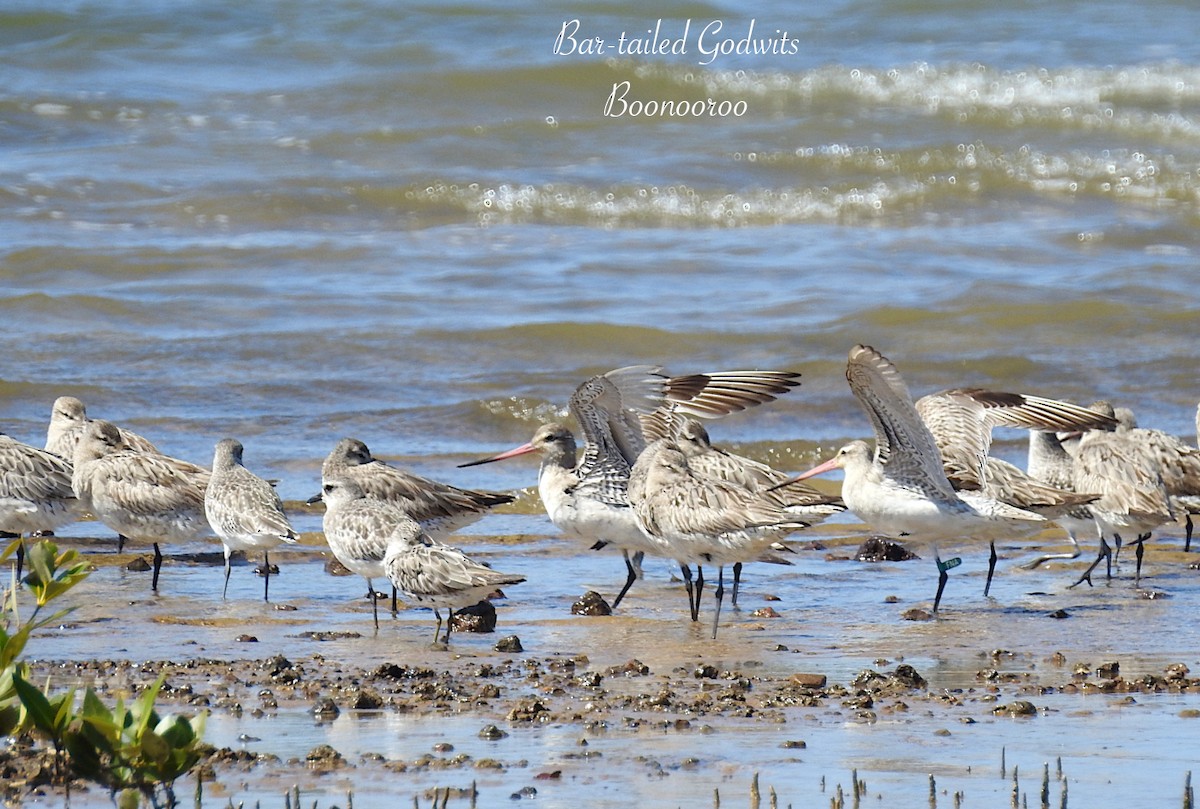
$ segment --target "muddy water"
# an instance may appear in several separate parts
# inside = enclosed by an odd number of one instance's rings
[[[986,555],[968,547],[951,577],[940,619],[909,622],[900,615],[913,606],[929,606],[935,582],[932,561],[865,564],[849,558],[862,536],[849,520],[804,536],[790,566],[748,565],[738,611],[726,604],[717,640],[708,637],[713,606],[707,589],[700,625],[687,621],[684,594],[668,563],[652,560],[616,617],[572,617],[569,604],[589,588],[613,595],[624,571],[618,556],[593,553],[553,536],[541,516],[509,515],[494,518],[527,529],[519,539],[476,532],[460,543],[472,554],[530,579],[499,602],[496,635],[454,635],[451,653],[431,651],[432,617],[428,610],[402,610],[374,635],[362,579],[326,574],[320,546],[280,550],[270,606],[261,602],[261,581],[244,562],[234,568],[229,601],[220,601],[220,556],[202,544],[181,548],[164,569],[161,596],[150,597],[147,573],[126,571],[105,541],[80,541],[100,567],[70,598],[77,608],[63,626],[36,639],[29,651],[44,661],[102,659],[141,661],[260,660],[280,654],[326,680],[343,712],[330,722],[313,719],[312,699],[285,701],[256,717],[257,688],[242,694],[242,713],[214,699],[207,738],[218,746],[279,756],[282,762],[246,770],[217,768],[217,781],[206,785],[206,806],[263,799],[266,807],[294,783],[322,806],[342,804],[352,788],[355,807],[388,806],[435,787],[466,787],[476,782],[485,807],[532,786],[542,806],[708,806],[719,789],[725,806],[747,801],[753,772],[786,803],[819,806],[857,770],[876,806],[927,805],[931,772],[946,807],[962,791],[966,806],[1009,806],[1014,765],[1033,806],[1039,798],[1043,763],[1049,762],[1054,806],[1062,792],[1055,761],[1061,758],[1071,806],[1176,805],[1191,761],[1200,698],[1193,694],[1063,693],[1098,678],[1073,678],[1075,666],[1117,662],[1125,680],[1162,672],[1174,662],[1199,670],[1196,575],[1174,539],[1150,547],[1142,590],[1132,585],[1132,559],[1122,559],[1112,583],[1068,588],[1084,568],[1084,559],[1025,571],[1020,566],[1045,550],[1062,550],[1052,532],[1026,547],[1004,547],[990,599],[982,598]],[[507,719],[511,699],[544,687],[517,676],[489,709],[460,705],[434,715],[406,710],[353,711],[339,687],[386,662],[463,673],[484,664],[534,667],[583,655],[580,671],[599,672],[610,695],[723,688],[728,677],[752,680],[751,702],[798,672],[825,674],[831,685],[848,685],[863,668],[887,671],[907,662],[929,681],[926,689],[892,699],[877,699],[869,714],[833,695],[814,706],[707,712],[590,705],[587,693],[568,692],[545,725]],[[305,768],[304,755],[320,744],[332,745],[351,766],[322,775]],[[223,682],[218,673],[173,669],[168,681],[203,693]],[[996,717],[991,710],[1015,699],[1029,699],[1041,714],[1030,718]],[[454,746],[434,758],[471,757],[459,766],[413,765],[441,742]],[[649,667],[646,677],[624,678],[606,672],[635,658]],[[515,655],[492,650],[497,637],[517,634],[526,651]],[[153,662],[145,674],[126,669],[110,685],[131,686],[152,678]],[[511,735],[496,742],[479,738],[479,729],[494,722]],[[722,673],[713,682],[693,676],[705,664]],[[379,758],[411,764],[402,774],[386,768]],[[78,806],[102,805],[101,795],[78,801]],[[779,617],[754,616],[767,606]],[[475,766],[493,758],[498,768]]]

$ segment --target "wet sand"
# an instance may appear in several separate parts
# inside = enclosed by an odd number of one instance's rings
[[[938,806],[1010,806],[1015,785],[1030,806],[1041,806],[1044,773],[1050,805],[1090,806],[1180,805],[1200,714],[1196,575],[1175,539],[1151,544],[1142,589],[1133,588],[1131,559],[1123,559],[1112,582],[1068,589],[1090,559],[1020,569],[1043,550],[1063,550],[1049,531],[1038,546],[1004,547],[991,599],[982,598],[985,553],[969,548],[952,576],[937,620],[907,620],[910,610],[929,607],[934,584],[933,562],[863,563],[850,558],[863,536],[855,524],[833,524],[799,538],[793,566],[748,565],[738,611],[726,602],[718,639],[709,638],[713,589],[707,587],[699,625],[687,621],[685,596],[668,563],[652,560],[616,616],[572,616],[570,604],[590,588],[612,597],[623,575],[618,556],[592,553],[554,536],[462,536],[467,552],[530,578],[496,602],[499,624],[494,634],[454,634],[449,652],[431,648],[434,621],[429,610],[403,609],[374,635],[362,578],[329,576],[317,544],[278,554],[272,604],[261,603],[262,582],[248,563],[234,567],[229,601],[220,601],[220,554],[203,544],[173,550],[157,598],[149,593],[149,573],[128,572],[107,541],[59,540],[89,552],[99,568],[69,599],[78,608],[57,631],[41,634],[30,647],[38,676],[128,695],[168,670],[163,711],[209,710],[206,740],[220,750],[205,767],[204,805],[284,806],[284,792],[298,786],[305,806],[346,806],[348,790],[356,807],[428,804],[435,788],[476,789],[479,807],[535,798],[539,806],[698,806],[745,804],[757,773],[764,806],[774,789],[780,805],[825,805],[841,791],[850,806],[856,771],[863,800],[879,806],[930,806],[930,774]],[[73,806],[109,805],[106,793],[72,794]],[[62,795],[25,794],[25,805],[58,805]],[[515,634],[523,651],[496,652],[496,642]],[[176,786],[189,802],[196,782],[190,775]],[[450,805],[471,805],[466,793],[452,793]]]

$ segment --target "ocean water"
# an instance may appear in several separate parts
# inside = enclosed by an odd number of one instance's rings
[[[803,372],[803,387],[782,402],[711,425],[714,441],[798,470],[871,429],[842,378],[847,349],[864,341],[891,357],[915,393],[976,385],[1133,407],[1142,424],[1192,438],[1196,406],[1200,300],[1200,6],[1183,0],[983,3],[938,0],[723,3],[475,3],[131,1],[38,3],[15,0],[0,12],[0,429],[40,446],[54,397],[79,395],[91,412],[146,434],[168,453],[207,463],[217,440],[232,434],[246,445],[246,461],[292,502],[317,492],[320,460],[343,435],[364,439],[376,454],[453,484],[502,489],[532,485],[532,462],[455,469],[455,464],[524,442],[540,422],[561,416],[574,386],[592,374],[632,363],[660,363],[673,372],[779,367]],[[547,531],[533,507],[480,522],[478,532]],[[1004,435],[998,452],[1020,460],[1020,435]],[[687,106],[688,116],[645,114],[664,102]]]
[[[77,394],[99,415],[149,434],[167,451],[202,462],[225,434],[242,439],[249,465],[277,478],[288,499],[312,494],[318,461],[341,435],[359,436],[379,454],[468,485],[527,486],[528,467],[453,471],[453,463],[525,439],[537,423],[559,412],[581,379],[616,366],[651,361],[678,373],[736,367],[780,367],[804,372],[804,387],[780,405],[713,427],[717,442],[822,447],[870,432],[840,374],[846,351],[856,342],[872,343],[895,361],[916,393],[974,383],[1089,401],[1101,397],[1135,408],[1143,424],[1190,435],[1197,396],[1197,189],[1200,179],[1200,10],[1185,2],[1070,5],[919,2],[790,4],[669,3],[651,12],[637,4],[545,4],[233,3],[216,0],[178,8],[150,2],[7,4],[0,20],[0,282],[3,430],[38,442],[55,396]],[[629,99],[745,103],[741,117],[604,116],[613,85],[629,81]],[[680,53],[643,56],[654,31]],[[579,53],[598,36],[607,42],[603,54]]]

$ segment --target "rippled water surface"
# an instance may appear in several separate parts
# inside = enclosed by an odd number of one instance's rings
[[[182,458],[207,462],[217,439],[233,434],[246,445],[246,461],[293,503],[316,492],[320,459],[345,434],[364,439],[378,455],[458,485],[514,489],[534,483],[534,465],[518,461],[457,471],[454,464],[525,441],[537,424],[558,416],[575,385],[591,374],[632,363],[659,363],[676,372],[774,366],[803,372],[802,389],[778,404],[712,426],[713,439],[795,470],[870,428],[841,377],[848,347],[870,342],[894,360],[916,393],[969,384],[1130,405],[1143,423],[1192,439],[1200,339],[1200,6],[1179,0],[1137,5],[1095,0],[1075,4],[904,2],[591,4],[210,1],[182,6],[127,0],[120,2],[7,3],[0,11],[0,398],[4,432],[40,445],[53,398],[68,393]],[[605,98],[627,80],[630,99],[746,104],[742,117],[604,117]],[[537,541],[498,549],[505,564],[531,576],[520,602],[552,612],[579,592],[547,577]],[[554,54],[556,36],[576,18],[578,37],[683,39],[682,54]],[[877,653],[876,623],[895,628],[893,609],[806,647],[813,656],[843,641],[857,650],[829,666],[849,670]],[[781,576],[844,583],[824,594],[821,609],[846,613],[869,572],[798,568]],[[529,498],[511,513],[485,519],[474,534],[553,534]],[[1136,632],[1128,652],[1195,661],[1197,643]],[[701,50],[750,36],[792,42],[785,53],[707,55]],[[1095,627],[1060,644],[1087,654],[1110,634]],[[1021,459],[1020,435],[1002,435],[999,454]],[[1028,596],[1000,589],[998,608],[1017,610]],[[1156,572],[1191,586],[1182,561]],[[1150,605],[1133,604],[1104,612],[1114,622]],[[300,517],[306,531],[319,530],[318,516]],[[938,625],[953,644],[958,624]]]

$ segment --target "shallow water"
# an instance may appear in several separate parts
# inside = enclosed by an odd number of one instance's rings
[[[182,458],[206,462],[220,437],[239,437],[250,468],[274,479],[291,506],[317,492],[320,461],[342,435],[361,437],[377,455],[458,485],[513,490],[535,483],[532,460],[458,470],[454,465],[525,441],[540,422],[561,417],[573,387],[589,375],[632,363],[661,363],[674,372],[769,366],[802,371],[802,389],[774,405],[711,425],[716,442],[797,471],[870,430],[842,377],[848,347],[871,342],[896,362],[914,393],[975,384],[1133,407],[1142,424],[1193,437],[1200,308],[1195,262],[1200,249],[1200,10],[1190,2],[1163,0],[1141,9],[1103,0],[1060,6],[963,2],[698,3],[573,5],[460,3],[450,7],[376,2],[202,3],[184,9],[129,0],[113,3],[7,3],[0,16],[0,289],[0,429],[40,446],[52,399],[68,393]],[[559,543],[533,496],[467,530],[464,544],[528,578],[499,612],[537,654],[581,650],[606,663],[641,657],[657,672],[704,660],[760,661],[768,672],[817,669],[842,682],[877,659],[905,656],[939,687],[967,687],[997,648],[1015,651],[1014,666],[1040,669],[1055,650],[1073,662],[1120,658],[1123,672],[1159,672],[1171,661],[1197,665],[1193,576],[1173,539],[1151,547],[1147,585],[1171,597],[1146,601],[1129,586],[1130,562],[1111,586],[1067,590],[1083,564],[1017,571],[1036,551],[1008,548],[990,600],[982,599],[983,554],[967,547],[937,623],[901,622],[899,612],[933,597],[932,562],[868,566],[803,550],[791,568],[750,569],[743,613],[730,615],[716,643],[681,618],[683,598],[665,563],[651,563],[621,617],[594,623],[568,617],[565,606],[586,589],[616,590],[622,564]],[[169,565],[159,598],[149,599],[146,576],[103,565],[87,584],[71,629],[38,640],[37,653],[56,657],[312,654],[369,662],[427,642],[428,613],[405,613],[372,640],[358,580],[329,578],[307,548],[287,551],[273,593],[299,610],[280,613],[255,601],[260,581],[236,569],[229,602],[218,602],[219,567]],[[969,747],[973,770],[961,788],[1001,806],[1005,783],[978,773],[1027,739],[1031,772],[1070,734],[1093,738],[1135,717],[1162,729],[1161,765],[1131,737],[1090,746],[1092,757],[1067,765],[1074,805],[1104,805],[1129,783],[1173,803],[1181,784],[1174,701],[1157,698],[1145,709],[988,724],[990,736]],[[924,801],[923,771],[942,766],[965,734],[921,744],[895,768],[851,747],[910,744],[879,725],[821,728],[813,773],[761,767],[789,801],[819,800],[816,770],[845,782],[856,764],[895,803]],[[604,97],[626,79],[636,97],[746,102],[744,117],[665,120],[603,118]],[[554,37],[575,17],[584,36],[637,36],[660,20],[664,37],[689,36],[686,55],[554,55]],[[796,39],[795,54],[725,55],[701,65],[699,31],[719,19],[725,31]],[[671,774],[707,802],[716,777],[705,767]],[[319,644],[294,636],[314,625],[365,637]],[[784,618],[757,622],[746,616],[771,591]],[[996,454],[1021,461],[1021,436],[1002,434]],[[605,771],[587,783],[589,797],[621,788]],[[318,532],[320,515],[294,508],[298,529]],[[1103,761],[1136,757],[1109,786]],[[719,778],[742,796],[746,779],[741,769]],[[859,531],[848,517],[820,537]],[[63,529],[66,538],[97,533],[88,524]],[[461,645],[485,653],[491,641],[464,637]],[[198,543],[167,554],[214,550]]]
[[[856,525],[826,526],[810,533],[830,549],[798,551],[792,566],[748,565],[738,611],[726,604],[717,640],[710,639],[711,587],[706,593],[699,625],[686,620],[684,594],[667,563],[652,561],[617,615],[605,619],[571,616],[568,605],[588,587],[612,595],[622,576],[620,558],[537,533],[544,516],[512,517],[528,524],[529,536],[514,543],[480,535],[462,538],[469,553],[531,580],[507,591],[495,636],[454,635],[452,652],[483,662],[511,659],[490,649],[497,637],[516,633],[525,648],[520,660],[586,654],[593,672],[638,658],[659,678],[708,664],[752,677],[786,677],[796,672],[824,673],[832,683],[848,683],[858,672],[909,663],[928,679],[930,692],[958,694],[967,706],[956,714],[919,702],[906,712],[883,711],[869,724],[830,700],[827,707],[785,709],[786,724],[728,717],[692,717],[689,729],[660,728],[673,714],[616,713],[603,731],[576,723],[532,727],[472,713],[416,718],[392,711],[344,712],[332,722],[316,722],[306,708],[283,706],[261,718],[214,711],[206,738],[215,744],[301,759],[318,744],[330,744],[358,768],[319,776],[295,769],[220,772],[205,805],[274,798],[295,783],[322,805],[340,802],[352,788],[356,806],[387,806],[399,795],[477,782],[483,806],[534,785],[540,804],[613,806],[676,806],[711,802],[713,788],[737,805],[747,796],[752,773],[793,806],[830,798],[839,783],[849,792],[851,769],[885,805],[925,805],[931,772],[946,804],[961,790],[968,806],[1007,806],[1013,766],[1022,772],[1021,790],[1038,797],[1043,763],[1051,763],[1054,806],[1061,790],[1054,764],[1060,757],[1072,806],[1175,805],[1192,762],[1189,744],[1195,721],[1180,712],[1200,708],[1195,694],[1042,694],[1037,686],[1069,683],[1075,665],[1116,661],[1126,681],[1182,661],[1194,667],[1200,632],[1187,617],[1200,608],[1200,598],[1182,554],[1161,544],[1149,550],[1143,591],[1133,588],[1127,559],[1111,584],[1069,589],[1084,561],[1021,570],[1043,547],[1003,548],[991,599],[981,597],[986,555],[975,549],[952,574],[942,614],[936,622],[906,622],[899,615],[911,606],[929,606],[935,576],[929,560],[872,564],[845,560],[858,541]],[[69,597],[79,607],[60,630],[34,639],[29,652],[41,659],[261,659],[279,654],[322,670],[427,660],[433,621],[429,610],[384,611],[376,638],[361,578],[328,576],[317,548],[278,553],[282,572],[272,579],[273,601],[296,609],[282,612],[261,602],[261,580],[244,564],[234,567],[228,602],[215,598],[221,583],[219,556],[204,564],[167,561],[158,598],[148,594],[148,575],[104,565]],[[386,773],[359,760],[365,753],[410,762],[446,741],[474,759],[495,758],[507,765],[503,771],[459,769]],[[1042,713],[1028,720],[993,717],[982,672],[991,669],[1018,677],[997,699],[1029,698]],[[497,743],[478,739],[480,727],[497,720],[511,735]],[[752,610],[772,606],[780,618],[754,618]],[[350,633],[348,637],[319,641],[308,632]],[[535,775],[562,769],[556,781],[535,780]],[[1041,544],[1057,549],[1059,538],[1047,532]],[[780,746],[797,738],[808,745],[798,751]],[[107,549],[93,545],[94,558],[104,562]],[[580,758],[582,738],[594,758]],[[999,775],[1002,748],[1009,771]]]

